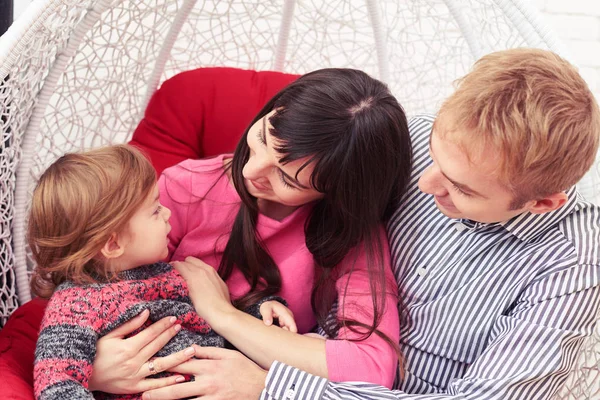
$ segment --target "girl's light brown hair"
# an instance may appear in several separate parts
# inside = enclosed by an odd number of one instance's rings
[[[49,297],[57,286],[67,280],[80,284],[96,282],[100,279],[108,279],[113,275],[98,254],[112,234],[122,232],[133,215],[154,189],[156,181],[156,173],[149,161],[140,151],[128,145],[115,145],[81,153],[67,154],[57,160],[42,174],[34,191],[28,225],[28,242],[37,265],[32,276],[31,287],[33,292],[40,297]]]
[[[459,81],[457,90],[442,105],[435,124],[436,134],[457,141],[471,157],[478,157],[482,150],[487,147],[496,149],[501,155],[498,176],[503,184],[514,193],[513,208],[518,208],[525,202],[563,191],[574,185],[592,165],[597,151],[600,134],[600,112],[594,96],[581,76],[571,64],[552,52],[538,49],[521,48],[490,53],[477,61],[472,71]]]

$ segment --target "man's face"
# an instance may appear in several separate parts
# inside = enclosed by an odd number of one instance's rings
[[[526,207],[515,209],[510,208],[514,196],[500,181],[496,174],[501,154],[493,148],[486,148],[479,154],[472,154],[470,160],[463,148],[447,138],[442,139],[434,130],[431,135],[430,142],[430,153],[433,163],[424,173],[419,181],[419,190],[434,196],[436,205],[442,213],[451,218],[471,220],[484,223],[491,223],[505,221],[525,211]]]

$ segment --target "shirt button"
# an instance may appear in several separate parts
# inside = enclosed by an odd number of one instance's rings
[[[284,399],[286,400],[290,400],[294,399],[295,391],[294,389],[289,389],[285,392]]]
[[[422,267],[418,267],[416,271],[419,276],[423,277],[427,274],[427,270],[426,269]]]
[[[461,232],[465,230],[466,229],[468,228],[463,224],[461,223],[456,223],[455,225],[455,229],[459,232]]]

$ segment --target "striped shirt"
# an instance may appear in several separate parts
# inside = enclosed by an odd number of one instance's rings
[[[569,371],[575,364],[582,342],[592,333],[597,311],[600,305],[600,208],[583,200],[574,187],[567,191],[569,201],[560,209],[544,214],[523,213],[508,221],[489,224],[448,218],[437,209],[432,196],[420,192],[417,186],[418,179],[431,162],[428,151],[433,116],[418,116],[409,122],[414,150],[413,175],[407,194],[389,223],[388,229],[395,273],[404,305],[401,317],[401,347],[406,363],[404,378],[392,390],[366,383],[334,383],[276,361],[271,366],[261,398],[265,400],[312,399],[332,400],[337,399],[486,399],[549,399],[561,388]]]

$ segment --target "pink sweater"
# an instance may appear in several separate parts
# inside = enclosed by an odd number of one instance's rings
[[[170,260],[182,260],[188,256],[194,256],[215,267],[219,264],[240,204],[240,199],[233,185],[223,173],[223,159],[232,155],[222,155],[211,159],[185,161],[164,171],[159,180],[161,203],[172,210],[169,255]],[[304,224],[310,210],[310,206],[302,206],[279,222],[261,214],[258,219],[258,231],[268,251],[280,270],[282,281],[282,290],[277,294],[286,300],[295,317],[299,333],[306,333],[314,328],[316,321],[310,305],[311,292],[314,276],[314,260],[305,243]],[[326,340],[326,356],[329,378],[333,381],[365,381],[392,387],[398,361],[394,350],[375,333],[365,340],[357,342],[347,341],[360,336],[347,329],[340,329],[335,340]],[[366,253],[354,251],[338,266],[340,273],[337,283],[339,307],[338,316],[345,312],[347,317],[369,324],[372,322],[372,305],[369,282],[366,272]],[[383,226],[380,233],[384,248],[386,271],[388,283],[385,310],[378,329],[395,342],[399,343],[399,321],[397,307],[397,286],[391,268],[388,244]],[[239,270],[234,272],[227,282],[232,299],[238,298],[249,291],[249,285]],[[353,273],[347,273],[353,267]]]

